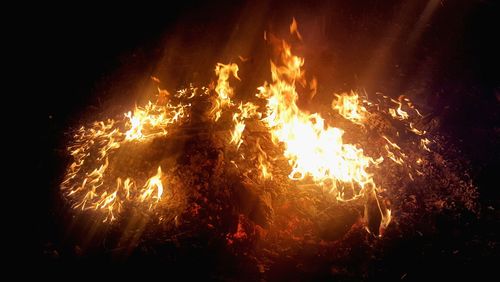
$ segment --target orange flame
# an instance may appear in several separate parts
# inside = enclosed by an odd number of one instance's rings
[[[294,82],[303,80],[303,73],[301,69],[305,59],[292,55],[290,46],[283,41],[283,52],[281,58],[282,65],[278,66],[271,62],[272,83],[260,87],[258,96],[267,99],[267,116],[263,120],[268,127],[275,142],[282,142],[285,146],[285,155],[292,167],[289,177],[294,180],[300,180],[310,175],[313,180],[322,183],[328,180],[333,180],[333,191],[342,199],[336,188],[336,182],[345,183],[356,183],[362,188],[368,185],[376,187],[371,174],[366,171],[372,163],[376,163],[373,159],[364,155],[363,150],[355,145],[344,143],[342,137],[343,133],[342,129],[326,125],[323,118],[318,114],[308,114],[300,110],[296,103],[298,96]],[[360,191],[356,196],[361,195]]]
[[[259,116],[257,111],[258,107],[250,102],[244,103],[246,104],[240,103],[238,111],[233,114],[233,118],[234,128],[231,134],[231,138],[230,143],[235,144],[238,149],[243,141],[242,139],[242,135],[246,125],[245,120],[249,118],[255,116]]]
[[[124,181],[119,177],[113,177],[108,173],[109,161],[108,155],[128,142],[143,142],[153,138],[166,135],[172,125],[180,122],[188,116],[187,109],[192,105],[188,104],[173,105],[168,103],[161,105],[149,102],[143,107],[136,107],[133,112],[124,113],[124,119],[117,121],[111,119],[94,123],[88,128],[82,127],[75,132],[73,144],[68,147],[68,151],[73,158],[73,162],[68,168],[61,186],[62,191],[72,202],[75,209],[87,210],[91,209],[104,212],[106,215],[103,221],[114,221],[120,212],[125,201],[140,202],[151,202],[150,207],[161,199],[164,189],[161,180],[162,175],[160,166],[156,175],[149,179],[142,189],[138,191],[133,178],[127,177]],[[164,95],[165,91],[158,88],[159,96]],[[107,182],[111,180],[117,182],[114,187]],[[89,166],[94,168],[89,169],[90,173],[84,172]],[[185,95],[188,91],[184,91],[181,95]],[[196,88],[188,90],[194,92]],[[154,190],[158,193],[153,195]]]
[[[239,80],[238,73],[239,68],[237,64],[229,64],[225,65],[220,63],[218,63],[215,69],[215,72],[218,77],[218,81],[215,90],[218,95],[215,100],[213,107],[210,112],[211,116],[213,117],[214,121],[218,121],[221,116],[223,108],[228,107],[232,105],[231,98],[233,96],[234,92],[233,88],[230,86],[228,81],[231,75],[232,75]]]
[[[161,198],[164,190],[163,185],[161,179],[163,175],[162,174],[161,167],[159,166],[157,170],[157,174],[148,179],[148,180],[141,191],[140,190],[140,194],[139,198],[141,202],[143,202],[149,199],[154,199],[157,203]],[[156,196],[152,196],[155,191],[156,189]]]
[[[129,120],[130,128],[125,134],[126,135],[125,140],[130,141],[143,139],[147,139],[168,134],[167,127],[171,124],[176,123],[180,118],[184,117],[186,105],[173,106],[169,104],[165,106],[160,106],[151,102],[150,102],[144,107],[136,107],[132,115],[130,111],[124,115]]]
[[[350,94],[344,93],[341,95],[334,95],[339,99],[332,101],[332,107],[334,110],[338,110],[339,114],[348,120],[354,123],[358,124],[362,124],[366,116],[367,112],[366,108],[361,105],[360,104],[358,93],[352,92]]]

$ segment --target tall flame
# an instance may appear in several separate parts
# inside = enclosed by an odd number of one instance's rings
[[[310,175],[314,181],[322,183],[331,182],[333,191],[337,193],[339,199],[346,200],[345,196],[337,187],[337,183],[349,186],[356,184],[360,189],[356,190],[353,197],[361,196],[361,190],[367,186],[376,187],[371,174],[367,171],[370,166],[376,162],[371,158],[364,155],[363,150],[355,145],[344,143],[342,137],[344,132],[342,129],[326,125],[324,119],[317,113],[309,114],[300,110],[297,105],[298,96],[295,83],[304,80],[302,68],[305,59],[292,55],[290,46],[283,41],[283,52],[281,56],[281,65],[271,64],[272,81],[259,88],[258,96],[267,99],[267,116],[263,120],[270,130],[274,141],[283,143],[285,147],[285,155],[289,160],[292,169],[289,177],[294,180],[300,180]]]
[[[233,89],[229,84],[229,79],[231,75],[232,75],[239,80],[241,79],[238,77],[238,65],[233,63],[225,65],[220,63],[218,63],[215,69],[215,72],[218,77],[218,81],[215,90],[218,96],[216,97],[215,102],[210,112],[211,116],[213,117],[214,121],[218,121],[221,116],[223,109],[232,105],[231,97],[234,95]]]

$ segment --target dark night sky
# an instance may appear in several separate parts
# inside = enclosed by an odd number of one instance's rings
[[[144,96],[144,89],[151,88],[150,75],[159,75],[167,88],[174,89],[191,81],[208,82],[215,62],[234,60],[240,54],[253,58],[240,77],[249,79],[247,87],[252,89],[265,79],[268,60],[262,36],[265,29],[281,35],[293,16],[297,19],[305,42],[298,50],[305,56],[308,72],[316,75],[325,92],[364,88],[369,92],[379,91],[395,96],[405,93],[422,107],[440,117],[443,131],[451,136],[471,162],[471,169],[485,204],[498,206],[498,191],[491,183],[499,169],[500,101],[500,84],[498,72],[499,53],[498,33],[499,3],[491,0],[437,1],[429,18],[422,16],[428,1],[389,1],[249,1],[181,1],[177,4],[151,5],[123,4],[112,6],[82,4],[73,6],[33,7],[29,30],[30,53],[37,63],[29,67],[25,76],[41,75],[40,94],[34,95],[39,150],[35,153],[37,174],[45,186],[36,187],[43,211],[38,226],[42,242],[50,232],[53,198],[64,167],[61,150],[65,141],[63,133],[80,122],[93,119],[111,106],[126,108]]]

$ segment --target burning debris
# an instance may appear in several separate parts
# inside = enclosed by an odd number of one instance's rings
[[[185,241],[192,237],[201,237],[223,242],[230,252],[257,260],[259,272],[266,272],[273,263],[284,257],[301,257],[301,250],[310,249],[319,256],[327,256],[337,250],[339,239],[361,237],[370,245],[380,244],[368,238],[386,236],[390,238],[425,224],[423,219],[429,210],[460,209],[476,212],[476,191],[469,179],[458,174],[465,169],[441,156],[444,139],[437,134],[431,122],[403,95],[396,100],[378,93],[372,97],[356,92],[335,94],[330,108],[317,113],[308,113],[297,106],[299,91],[308,90],[315,94],[318,81],[306,78],[303,68],[306,60],[293,54],[291,45],[281,40],[279,59],[271,62],[271,81],[263,83],[251,101],[241,101],[231,85],[239,80],[237,64],[216,64],[217,84],[213,87],[190,87],[171,94],[159,88],[157,100],[135,108],[119,118],[96,122],[75,131],[68,151],[73,159],[61,185],[62,194],[73,209],[96,217],[102,224],[123,227],[117,246],[135,247],[139,244],[137,238],[161,230],[162,243]],[[301,38],[295,19],[289,29],[293,36]]]

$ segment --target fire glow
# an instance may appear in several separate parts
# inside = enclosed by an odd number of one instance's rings
[[[61,186],[64,195],[74,209],[96,211],[103,215],[103,222],[111,222],[117,219],[126,205],[140,206],[147,210],[154,210],[162,201],[169,201],[169,185],[167,167],[158,166],[154,171],[145,172],[150,178],[139,178],[127,175],[115,176],[109,160],[115,151],[126,144],[146,143],[156,138],[169,135],[189,119],[192,99],[197,96],[206,96],[212,99],[212,106],[206,116],[214,124],[221,122],[223,115],[228,114],[232,123],[230,131],[227,135],[227,144],[234,147],[240,157],[239,162],[247,160],[246,155],[241,145],[245,143],[245,132],[248,120],[255,120],[265,127],[272,139],[274,146],[282,149],[282,155],[289,164],[288,178],[293,182],[309,181],[328,191],[330,195],[339,201],[347,202],[362,199],[374,199],[382,218],[381,226],[385,228],[391,221],[391,210],[380,203],[378,194],[383,188],[378,185],[374,176],[380,173],[379,165],[385,161],[408,167],[410,179],[419,172],[410,164],[406,164],[404,150],[389,137],[381,135],[380,139],[385,142],[383,155],[369,156],[360,144],[349,143],[344,140],[346,129],[328,122],[321,113],[308,113],[300,109],[297,103],[299,96],[297,84],[315,90],[318,82],[314,79],[307,81],[303,69],[305,59],[292,54],[292,47],[283,40],[280,47],[281,53],[279,60],[271,63],[271,81],[265,83],[257,89],[256,98],[264,102],[264,107],[251,102],[233,101],[237,96],[229,81],[233,79],[242,80],[238,75],[239,66],[234,63],[227,64],[217,63],[215,70],[217,81],[215,88],[194,88],[182,89],[172,95],[160,88],[157,101],[148,103],[124,114],[121,119],[110,119],[83,126],[76,130],[68,150],[74,161],[68,168]],[[412,121],[412,116],[421,116],[409,99],[403,97],[397,101],[384,96],[385,105],[378,105],[354,91],[334,96],[330,109],[356,127],[364,127],[367,119],[375,111],[403,124],[408,131],[418,135],[422,149],[428,151],[432,142],[424,130],[417,129]],[[262,179],[273,179],[273,160],[257,140],[255,144],[259,174]],[[298,38],[302,38],[294,19],[289,31]]]

